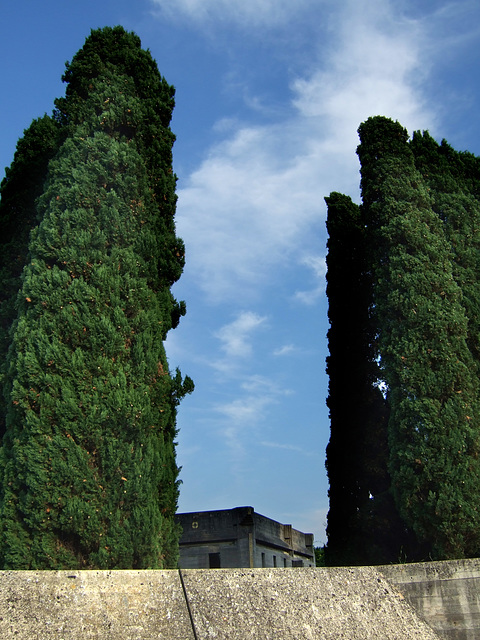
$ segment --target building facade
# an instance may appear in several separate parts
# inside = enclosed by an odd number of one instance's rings
[[[180,568],[214,568],[315,567],[314,540],[313,534],[306,534],[294,529],[290,525],[282,524],[257,513],[251,507],[247,506],[225,510],[183,513],[179,513],[176,517],[183,530],[180,540]]]

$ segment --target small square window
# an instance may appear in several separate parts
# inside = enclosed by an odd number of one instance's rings
[[[213,569],[217,568],[221,568],[220,553],[209,553],[209,568]]]

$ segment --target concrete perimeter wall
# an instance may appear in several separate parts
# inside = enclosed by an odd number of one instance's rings
[[[383,567],[189,570],[175,571],[142,571],[0,572],[0,638],[23,640],[79,639],[114,640],[318,640],[431,640],[442,638],[467,640],[480,637],[479,601],[480,587],[480,560]]]
[[[407,602],[375,568],[333,569],[240,569],[161,571],[0,572],[0,635],[1,639],[33,640],[68,639],[129,640],[147,639],[184,640],[301,640],[305,639],[352,640],[421,639],[432,640],[438,636],[420,620]]]
[[[480,559],[450,561],[399,565],[379,567],[380,572],[394,585],[400,590],[422,619],[427,620],[431,627],[435,629],[440,636],[449,640],[480,640]]]

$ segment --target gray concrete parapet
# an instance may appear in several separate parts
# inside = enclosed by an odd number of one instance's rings
[[[439,637],[420,619],[404,597],[373,567],[358,568],[278,569],[232,569],[168,571],[62,571],[58,572],[0,571],[0,635],[1,639],[32,640],[218,640],[433,640]]]
[[[478,640],[480,636],[480,559],[468,559],[437,562],[417,563],[379,567],[380,572],[396,587],[400,590],[422,619],[426,620],[429,624],[443,638],[450,640]]]
[[[178,572],[171,571],[0,571],[0,639],[5,640],[140,640],[195,640]]]
[[[439,637],[421,620],[400,593],[373,567],[356,568],[268,569],[182,570],[197,635],[199,640],[403,640],[435,640]]]

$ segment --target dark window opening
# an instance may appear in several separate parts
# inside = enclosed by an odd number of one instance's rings
[[[209,553],[209,565],[210,569],[221,568],[220,553]]]

